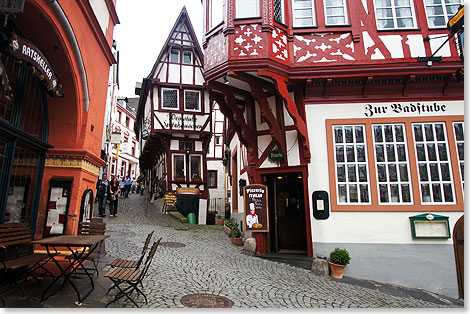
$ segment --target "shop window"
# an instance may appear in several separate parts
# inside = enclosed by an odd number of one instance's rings
[[[180,51],[175,49],[172,49],[170,53],[170,62],[175,63],[180,63]]]
[[[197,91],[185,91],[185,110],[198,111],[200,110],[200,93]]]
[[[447,23],[452,16],[458,11],[459,7],[463,4],[461,0],[425,0],[426,13],[428,22],[428,28],[438,28],[447,27]]]
[[[25,90],[28,94],[23,101],[21,108],[21,114],[19,122],[19,128],[31,135],[42,140],[43,136],[43,119],[37,118],[42,116],[43,113],[40,88],[36,81],[35,77],[29,74],[26,78],[25,86]]]
[[[209,170],[207,171],[208,179],[208,187],[211,188],[217,188],[217,170]]]
[[[376,166],[378,185],[379,199],[379,203],[411,203],[411,183],[409,169],[408,155],[406,146],[405,129],[403,124],[395,124],[393,125],[373,125],[373,134]]]
[[[2,53],[0,59],[0,67],[3,71],[1,77],[0,102],[0,119],[5,120],[3,121],[11,122],[14,105],[15,96],[17,91],[17,87],[19,74],[21,67],[21,65],[15,62],[15,58],[7,54]]]
[[[211,29],[215,27],[220,24],[223,20],[223,1],[225,0],[209,0],[209,29]]]
[[[273,1],[274,13],[274,20],[279,23],[285,23],[284,14],[284,0],[275,0]]]
[[[454,135],[457,148],[457,154],[459,162],[460,173],[462,185],[462,191],[464,187],[464,122],[456,122],[453,124],[454,128]]]
[[[165,109],[178,109],[178,90],[176,89],[162,89],[162,108]]]
[[[173,155],[174,176],[175,180],[177,178],[185,178],[185,156],[183,155]]]
[[[192,60],[192,52],[188,51],[184,51],[183,54],[183,64],[186,64],[191,65],[193,63]]]
[[[194,156],[190,156],[190,171],[191,177],[192,179],[201,178],[201,156],[196,156],[192,155]]]
[[[335,159],[336,173],[336,183],[338,199],[338,203],[347,204],[370,203],[369,190],[369,179],[367,163],[367,158],[365,137],[363,125],[346,125],[344,126],[334,126]]]
[[[388,29],[392,29],[415,28],[415,21],[413,5],[412,0],[375,0],[375,8],[377,24],[377,28],[380,30]]]
[[[345,0],[325,0],[325,9],[326,25],[330,26],[333,25],[343,25],[347,24],[347,18],[346,5]]]
[[[260,0],[237,0],[236,3],[236,18],[242,18],[259,17],[260,15],[259,4]]]
[[[454,202],[454,192],[451,167],[448,150],[448,145],[446,135],[446,128],[444,123],[414,123],[413,128],[419,177],[421,200],[424,203],[450,203]]]
[[[296,27],[316,26],[316,21],[314,8],[314,4],[313,0],[293,0],[293,17],[294,19],[293,26]]]

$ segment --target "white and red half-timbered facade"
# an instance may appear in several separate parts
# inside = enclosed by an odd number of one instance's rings
[[[453,36],[448,42],[447,22],[459,9],[461,0],[360,0],[204,0],[204,74],[211,99],[218,103],[227,120],[227,144],[230,148],[231,214],[243,222],[243,197],[239,186],[256,183],[268,185],[269,233],[253,233],[257,240],[258,253],[294,253],[308,256],[327,255],[336,247],[346,247],[353,257],[345,275],[418,287],[453,296],[458,296],[458,281],[463,272],[456,267],[454,249],[460,242],[451,234],[463,212],[464,87],[456,79],[456,72],[463,64]],[[422,219],[428,224],[415,224]]]
[[[213,161],[218,159],[221,165],[222,151],[220,147],[224,144],[219,137],[220,144],[214,142],[211,146],[212,126],[212,108],[203,77],[203,55],[192,26],[187,11],[183,8],[149,76],[143,81],[140,91],[140,100],[137,117],[137,134],[149,133],[140,137],[141,150],[140,165],[146,172],[154,200],[163,196],[166,191],[175,191],[183,187],[195,188],[199,190],[199,209],[198,224],[205,224],[207,216],[207,203],[209,195],[209,174],[213,183],[213,173],[208,173],[208,154]],[[223,165],[218,173],[223,173]],[[220,137],[223,130],[219,129]]]

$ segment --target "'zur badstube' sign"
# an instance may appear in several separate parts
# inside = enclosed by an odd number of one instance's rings
[[[58,79],[53,70],[48,60],[38,47],[29,41],[14,33],[10,41],[10,51],[14,56],[15,58],[23,60],[27,62],[33,66],[33,72],[45,85],[49,93],[54,96],[63,96],[60,90],[61,86]]]

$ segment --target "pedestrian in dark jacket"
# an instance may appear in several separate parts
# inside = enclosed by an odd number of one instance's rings
[[[106,202],[110,192],[110,183],[108,179],[107,180],[107,175],[105,172],[102,176],[102,179],[98,179],[96,186],[97,191],[96,195],[98,200],[99,211],[99,215],[100,217],[104,217],[106,216],[105,211],[106,213]]]
[[[120,189],[120,185],[118,179],[114,177],[110,184],[110,216],[113,217],[117,216],[118,202]]]

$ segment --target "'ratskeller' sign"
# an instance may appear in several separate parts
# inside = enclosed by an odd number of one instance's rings
[[[32,65],[34,68],[33,72],[40,80],[44,82],[49,93],[53,96],[63,96],[60,90],[61,86],[58,79],[53,70],[48,60],[38,47],[29,41],[14,33],[10,41],[10,50],[14,57],[25,61]]]

